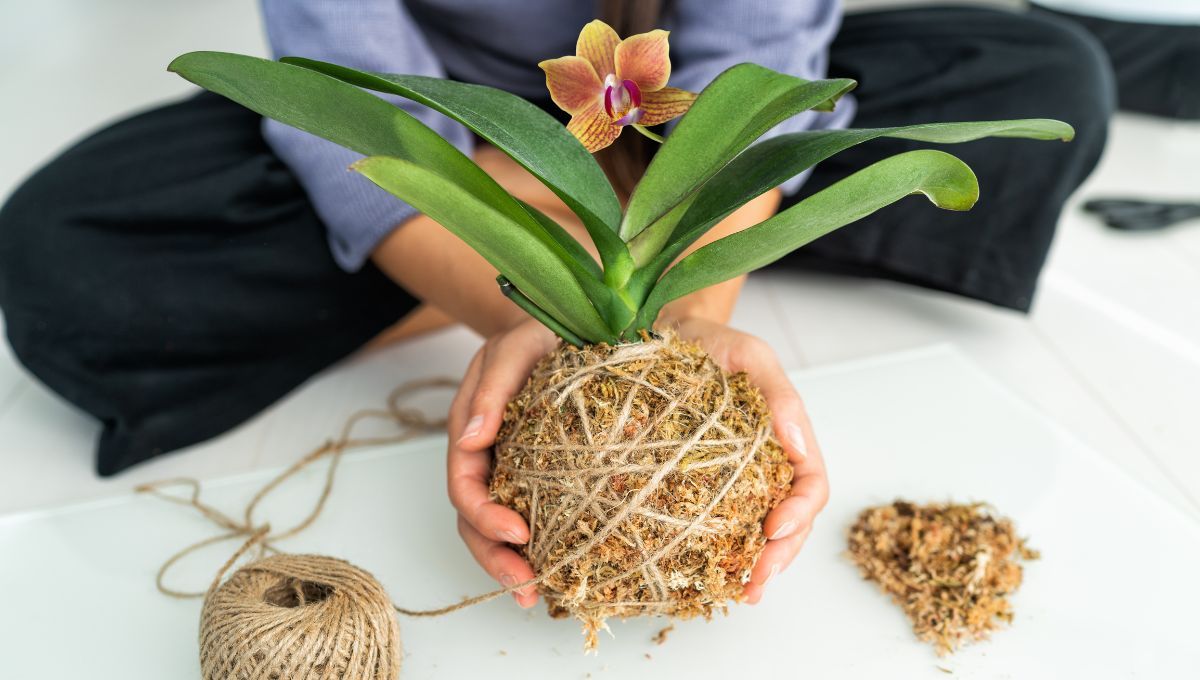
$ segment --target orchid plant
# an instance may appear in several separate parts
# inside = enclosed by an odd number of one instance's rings
[[[195,52],[178,57],[168,68],[189,80],[265,115],[366,155],[353,169],[453,232],[496,267],[504,294],[571,344],[636,342],[669,301],[769,264],[813,240],[911,194],[921,193],[942,209],[968,210],[978,199],[978,184],[971,169],[956,157],[938,150],[917,150],[895,155],[859,171],[755,225],[684,254],[701,236],[742,205],[844,149],[882,136],[942,144],[964,142],[990,136],[1071,140],[1074,130],[1064,122],[1046,119],[923,124],[891,128],[801,131],[754,142],[778,123],[807,110],[829,111],[856,83],[849,79],[805,80],[746,62],[727,69],[697,95],[665,85],[670,75],[667,31],[654,31],[620,40],[614,30],[599,21],[588,24],[579,36],[576,55],[541,62],[553,100],[573,117],[566,127],[529,101],[499,89],[422,76],[375,73],[293,56],[276,61],[229,53]],[[599,255],[599,263],[561,225],[504,190],[472,160],[416,118],[363,89],[406,97],[456,120],[520,164],[556,194],[582,222]],[[685,113],[651,161],[624,209],[591,152],[611,144],[626,126],[660,140],[648,129]]]

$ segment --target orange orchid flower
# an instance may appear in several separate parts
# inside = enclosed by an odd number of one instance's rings
[[[691,92],[666,86],[671,71],[667,31],[655,30],[621,39],[612,27],[601,21],[595,20],[584,26],[577,40],[576,55],[543,61],[539,65],[546,73],[547,85],[554,103],[573,116],[566,128],[579,139],[591,153],[611,145],[626,126],[632,126],[638,131],[658,141],[663,139],[644,128],[666,122],[685,113],[698,95]]]

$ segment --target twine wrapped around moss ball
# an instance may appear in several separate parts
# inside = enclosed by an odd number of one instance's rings
[[[201,616],[200,635],[200,660],[203,680],[268,680],[303,677],[318,680],[394,680],[399,674],[401,652],[398,626],[391,601],[379,582],[369,573],[341,559],[315,555],[280,555],[269,556],[239,569],[206,596]]]
[[[537,584],[554,616],[573,615],[583,622],[589,649],[609,616],[666,615],[679,618],[707,617],[741,597],[743,586],[766,542],[761,526],[766,514],[788,494],[793,470],[773,433],[765,400],[744,374],[727,374],[699,347],[669,334],[636,344],[576,348],[565,345],[541,361],[521,393],[509,405],[496,447],[491,491],[496,500],[520,512],[530,525],[531,537],[522,550],[537,575]]]

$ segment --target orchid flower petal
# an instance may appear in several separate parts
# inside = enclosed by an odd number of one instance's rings
[[[695,100],[698,94],[672,87],[666,87],[656,91],[643,93],[641,109],[645,112],[639,124],[646,126],[654,126],[668,121],[684,114]]]
[[[630,36],[615,47],[615,72],[618,79],[634,81],[644,95],[665,87],[670,76],[671,66],[669,58],[668,31],[659,29],[644,33]]]
[[[596,104],[589,108],[574,115],[566,127],[585,147],[590,152],[594,153],[610,145],[620,135],[622,128],[613,124],[612,119]]]
[[[597,97],[602,91],[602,84],[591,64],[584,58],[577,56],[567,56],[540,62],[539,66],[545,71],[547,87],[555,104],[565,111],[573,115],[597,103]]]
[[[617,33],[612,27],[600,20],[593,20],[583,27],[577,40],[576,55],[585,59],[590,62],[601,80],[608,75],[616,73],[615,60],[614,55],[618,45],[621,41]]]

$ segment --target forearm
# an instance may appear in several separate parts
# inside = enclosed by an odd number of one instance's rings
[[[425,215],[417,215],[390,233],[372,253],[372,260],[386,275],[424,303],[434,307],[486,337],[510,328],[528,316],[502,294],[495,280],[497,272],[490,263],[435,221]]]

